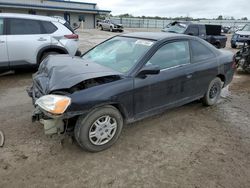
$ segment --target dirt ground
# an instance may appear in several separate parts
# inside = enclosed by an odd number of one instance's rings
[[[30,99],[24,90],[31,84],[31,72],[26,72],[0,77],[0,130],[4,130],[6,138],[5,146],[0,149],[0,187],[111,187],[170,187],[199,188],[203,187],[212,188],[250,188],[250,75],[239,73],[235,74],[232,84],[224,90],[223,95],[219,103],[213,107],[203,107],[198,101],[169,111],[157,116],[152,117],[125,127],[118,142],[108,150],[98,153],[90,153],[82,151],[75,143],[71,144],[67,139],[62,145],[58,137],[48,137],[44,135],[42,126],[38,123],[31,123],[31,116],[33,108]],[[81,49],[86,50],[116,33],[93,30],[89,30],[80,33],[81,37]]]

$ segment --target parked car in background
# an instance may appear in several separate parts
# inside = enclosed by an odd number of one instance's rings
[[[224,26],[223,28],[222,26],[221,33],[223,33],[227,34],[231,28],[231,27]]]
[[[228,32],[230,34],[232,34],[242,29],[245,25],[238,25],[236,26],[232,26]]]
[[[43,122],[46,134],[67,133],[74,131],[74,135],[81,148],[93,152],[101,151],[108,148],[117,141],[123,127],[124,123],[130,123],[161,112],[167,109],[179,106],[199,99],[207,106],[216,104],[220,96],[221,89],[229,84],[233,77],[235,63],[231,52],[218,49],[201,39],[187,35],[167,33],[131,33],[114,37],[98,45],[80,57],[70,57],[66,55],[51,56],[41,64],[38,71],[33,77],[33,83],[28,92],[33,101],[35,109],[32,119]]]
[[[250,73],[250,38],[245,40],[244,39],[243,45],[239,51],[235,54],[236,64],[237,69],[241,71],[243,71],[249,73]]]
[[[31,15],[21,14],[14,14],[0,13],[0,49],[1,53],[0,60],[0,70],[1,72],[18,68],[23,67],[38,66],[48,55],[55,54],[69,54],[72,56],[79,54],[78,49],[78,36],[70,26],[65,20],[50,17],[42,16]]]
[[[241,46],[243,45],[245,40],[249,40],[250,38],[250,24],[246,24],[241,30],[236,31],[233,35],[231,39],[231,46],[232,48],[236,48],[237,46]]]
[[[116,31],[123,32],[123,26],[122,24],[118,24],[114,23],[114,21],[107,19],[108,20],[103,20],[102,22],[101,19],[98,23],[98,27],[102,30],[109,30],[111,32]]]
[[[190,22],[182,21],[184,22],[176,21],[172,23],[171,23],[161,31],[166,32],[170,32],[174,33],[185,34],[189,35],[196,36],[205,40],[213,45],[218,48],[224,48],[226,45],[227,38],[225,35],[221,35],[221,26],[219,25],[211,25],[197,24]]]

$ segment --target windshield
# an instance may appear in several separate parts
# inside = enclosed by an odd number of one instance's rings
[[[245,25],[243,29],[241,30],[244,31],[250,31],[250,25]]]
[[[170,32],[176,33],[180,33],[180,34],[184,33],[187,28],[187,25],[182,23],[175,23],[174,25],[170,24],[165,28],[165,31]]]
[[[145,40],[134,38],[119,37],[115,37],[97,46],[84,55],[82,58],[85,59],[92,61],[99,64],[110,68],[119,72],[124,73],[128,72],[138,61],[150,48],[154,43],[153,41],[149,40]]]

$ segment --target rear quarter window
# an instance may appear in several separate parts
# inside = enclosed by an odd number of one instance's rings
[[[197,62],[202,61],[208,59],[214,58],[215,56],[215,55],[210,49],[200,42],[198,41],[192,40],[190,43],[191,50],[192,54],[192,62]]]
[[[68,22],[65,22],[63,25],[73,33],[74,33],[74,30],[73,29]]]
[[[58,28],[52,23],[47,21],[43,21],[41,22],[44,30],[45,35],[46,34],[51,34],[58,30]]]

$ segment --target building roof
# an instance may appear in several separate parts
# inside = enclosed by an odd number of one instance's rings
[[[66,3],[79,4],[95,5],[96,5],[96,3],[92,3],[82,2],[71,1],[59,0],[46,0],[49,1],[57,2]]]
[[[87,13],[100,14],[104,13],[104,14],[112,12],[109,10],[102,10],[96,9],[96,5],[95,3],[91,3],[77,2],[71,1],[53,0],[46,0],[53,3],[53,5],[50,3],[46,3],[46,1],[44,1],[44,3],[37,4],[39,3],[26,3],[22,1],[19,3],[13,3],[6,0],[7,1],[0,1],[0,7],[15,8],[19,8],[26,9],[24,8],[34,9],[51,10],[62,11]],[[93,8],[89,7],[85,8],[84,5],[93,5]],[[72,6],[64,6],[68,4],[72,4]],[[77,6],[74,4],[78,4],[83,6]],[[55,4],[52,2],[56,2],[56,4]]]
[[[59,19],[54,17],[44,16],[36,15],[26,14],[10,13],[0,13],[0,17],[7,18],[19,18],[30,19],[37,20],[52,21],[57,21],[61,19]],[[60,20],[64,22],[66,21],[64,20]]]

